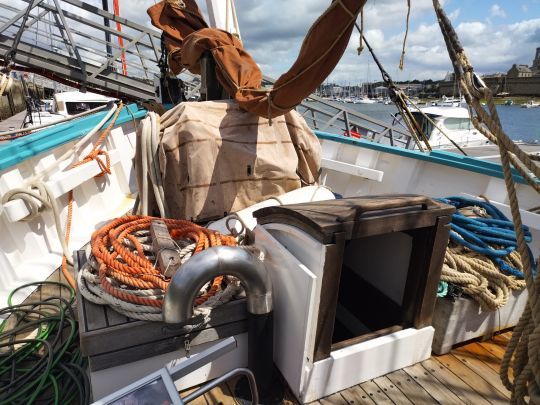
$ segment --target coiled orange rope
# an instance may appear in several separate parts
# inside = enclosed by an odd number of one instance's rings
[[[164,276],[160,272],[144,254],[144,248],[137,236],[142,231],[148,231],[153,220],[161,220],[167,225],[169,232],[174,240],[186,239],[196,244],[194,254],[213,246],[236,246],[237,242],[233,236],[227,236],[200,226],[188,221],[158,218],[145,216],[126,216],[117,219],[94,233],[91,239],[91,245],[92,253],[99,264],[99,278],[102,288],[109,294],[119,299],[133,304],[157,307],[162,307],[163,300],[126,293],[126,288],[143,290],[154,289],[167,290],[170,280]],[[195,300],[195,305],[201,305],[220,290],[223,279],[220,275],[213,280],[209,289]],[[132,243],[134,249],[127,248],[126,240]]]

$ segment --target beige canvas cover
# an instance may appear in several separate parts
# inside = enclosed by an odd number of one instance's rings
[[[295,110],[273,120],[270,126],[269,120],[241,109],[235,101],[209,101],[197,103],[189,102],[180,104],[162,116],[161,121],[160,165],[162,172],[165,194],[170,213],[173,218],[187,219],[199,222],[219,218],[264,200],[316,182],[320,168],[320,143],[304,120]]]

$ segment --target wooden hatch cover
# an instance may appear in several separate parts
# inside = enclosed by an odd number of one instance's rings
[[[450,216],[456,209],[452,206],[441,203],[425,196],[406,194],[388,195],[366,196],[271,207],[262,208],[253,213],[259,224],[282,223],[299,228],[324,244],[335,243],[334,234],[344,232],[346,240],[380,234],[434,226],[438,218],[442,216]]]

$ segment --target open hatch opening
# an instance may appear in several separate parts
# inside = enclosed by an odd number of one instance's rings
[[[414,238],[409,232],[397,232],[386,234],[355,239],[347,241],[345,245],[334,328],[332,339],[332,350],[334,350],[397,331],[410,326],[411,321],[408,317],[406,290]]]

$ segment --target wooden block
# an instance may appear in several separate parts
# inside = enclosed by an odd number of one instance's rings
[[[431,358],[421,363],[425,370],[428,372],[455,394],[464,402],[471,405],[488,405],[491,403],[487,400],[472,387],[453,373],[434,358]]]
[[[80,304],[79,304],[82,308],[82,313],[86,332],[87,331],[96,331],[107,328],[108,326],[105,313],[105,307],[101,305],[94,304],[86,300],[79,300]],[[84,343],[84,333],[81,329],[81,349],[83,349]]]
[[[208,328],[201,331],[190,333],[188,337],[184,334],[157,341],[153,341],[121,349],[111,351],[107,351],[106,347],[102,348],[102,352],[89,357],[90,367],[91,371],[97,371],[159,355],[177,350],[184,347],[186,339],[189,339],[191,346],[195,346],[204,343],[247,332],[247,321],[239,321],[212,328]]]
[[[413,404],[396,385],[385,376],[374,379],[373,381],[391,400],[391,401],[397,405],[408,405]]]
[[[118,325],[125,324],[128,318],[126,316],[119,313],[109,307],[105,307],[105,316],[108,326],[113,326]]]
[[[161,273],[167,277],[172,277],[176,272],[181,264],[181,259],[177,250],[177,246],[170,235],[166,224],[160,220],[152,220],[150,227],[150,233],[152,240],[152,245],[157,258],[158,269],[159,269]]]
[[[100,354],[106,350],[110,352],[151,342],[160,341],[178,336],[185,335],[185,329],[179,326],[157,322],[136,321],[108,327],[104,307],[90,304],[85,299],[84,303],[87,328],[85,332],[81,332],[81,349],[85,355],[90,356]],[[196,330],[202,330],[247,319],[246,300],[238,300],[227,303],[212,310],[209,322]],[[96,312],[88,313],[89,309]],[[93,319],[87,319],[90,315]]]
[[[463,404],[464,402],[448,388],[433,376],[420,364],[418,364],[405,368],[404,370],[410,377],[433,397],[438,403],[445,404]]]

